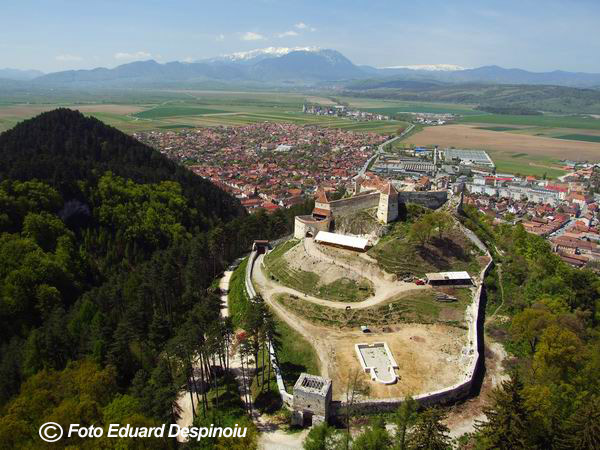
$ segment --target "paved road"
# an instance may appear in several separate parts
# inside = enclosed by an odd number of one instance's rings
[[[414,128],[414,124],[410,124],[401,134],[379,145],[377,150],[365,163],[358,173],[354,178],[364,176],[368,167],[374,159],[378,157],[380,154],[384,153],[384,147],[387,145],[392,143],[397,140],[402,138]]]

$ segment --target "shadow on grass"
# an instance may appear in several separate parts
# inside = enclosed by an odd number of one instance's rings
[[[280,364],[282,375],[287,387],[287,385],[293,385],[299,377],[302,372],[306,372],[307,368],[303,365],[296,364],[289,362],[284,362]]]
[[[273,390],[268,390],[263,392],[259,392],[256,396],[254,402],[254,407],[262,413],[272,414],[281,408],[282,404],[281,398],[279,395],[279,393]]]

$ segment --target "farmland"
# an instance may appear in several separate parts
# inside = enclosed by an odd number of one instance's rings
[[[301,112],[302,104],[307,101],[328,105],[336,102],[329,97],[312,95],[308,96],[298,93],[258,92],[192,91],[174,91],[148,92],[145,98],[143,94],[123,93],[121,98],[115,95],[109,97],[116,102],[109,104],[101,104],[101,99],[91,100],[89,104],[76,104],[68,99],[56,103],[38,104],[16,104],[0,106],[0,132],[11,128],[20,121],[58,107],[77,109],[127,133],[157,129],[181,129],[205,126],[236,126],[262,122],[291,123],[301,125],[316,125],[353,131],[371,131],[382,134],[392,134],[405,127],[407,123],[398,121],[381,121],[359,122],[351,119],[326,116],[307,115]],[[367,104],[372,107],[395,107],[399,103],[377,102]]]
[[[460,120],[461,123],[467,123],[503,125],[512,125],[546,127],[557,128],[566,128],[589,129],[600,130],[600,120],[588,117],[580,116],[533,115],[511,115],[489,114],[481,115],[465,115]]]
[[[459,124],[439,127],[429,127],[420,132],[409,137],[404,143],[418,145],[438,145],[443,148],[448,147],[483,149],[488,151],[496,164],[499,172],[517,173],[525,175],[556,177],[567,173],[561,170],[560,159],[570,159],[596,161],[600,160],[600,144],[596,142],[588,142],[581,140],[573,140],[557,139],[553,136],[555,129],[535,130],[533,136],[531,129],[524,128],[502,131],[494,131],[480,125]],[[596,133],[593,129],[588,133]],[[559,133],[566,134],[564,130]]]

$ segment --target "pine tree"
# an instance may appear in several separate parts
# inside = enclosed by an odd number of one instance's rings
[[[408,395],[398,409],[394,417],[394,423],[396,424],[395,447],[398,450],[407,450],[407,435],[408,431],[414,424],[418,416],[417,411],[418,403],[411,397]]]
[[[578,450],[596,449],[600,448],[600,398],[596,396],[591,396],[578,410],[577,409],[565,423],[564,429],[559,438],[557,447],[561,449]]]
[[[495,390],[492,394],[492,405],[484,410],[487,420],[486,422],[477,422],[476,428],[486,448],[506,450],[532,448],[529,437],[527,413],[521,393],[523,386],[517,374],[513,373],[510,379],[503,382],[501,388]]]
[[[416,450],[447,450],[451,448],[451,440],[448,434],[449,430],[447,426],[442,423],[446,416],[442,410],[435,408],[429,408],[419,414],[413,430],[410,434],[409,439],[409,448]]]

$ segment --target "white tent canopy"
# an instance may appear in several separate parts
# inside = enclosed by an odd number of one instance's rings
[[[315,242],[320,243],[345,247],[352,248],[363,251],[367,248],[369,242],[368,239],[363,238],[354,236],[350,236],[334,233],[323,231],[319,231],[315,238]]]

